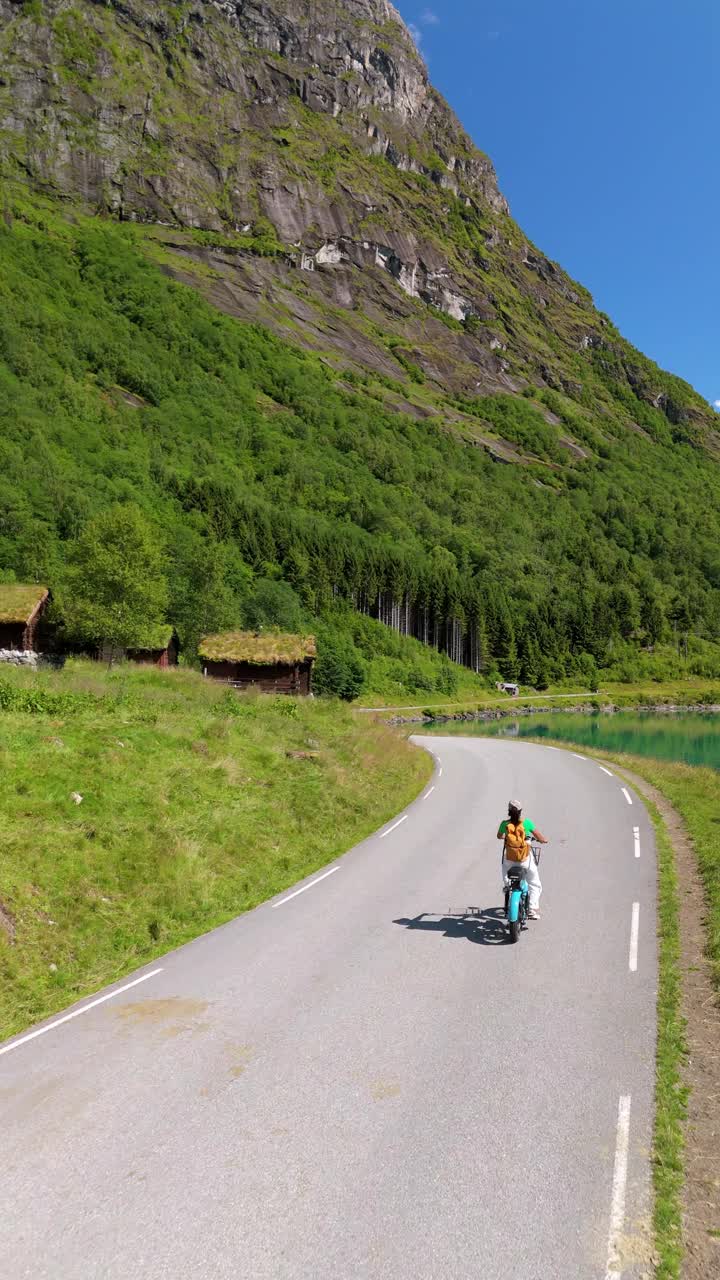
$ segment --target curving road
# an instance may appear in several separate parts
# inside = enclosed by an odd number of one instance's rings
[[[163,958],[92,1000],[0,1047],[1,1164],[0,1275],[37,1280],[402,1280],[603,1280],[647,1275],[656,992],[655,861],[651,824],[637,797],[591,759],[525,743],[452,737],[417,739],[437,754],[438,768],[423,797],[387,827],[300,887]],[[498,821],[512,795],[553,841],[544,854],[542,918],[512,947],[500,917]]]

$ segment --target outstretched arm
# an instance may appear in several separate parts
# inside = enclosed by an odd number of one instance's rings
[[[536,828],[534,828],[532,839],[542,844],[549,843],[548,839]]]

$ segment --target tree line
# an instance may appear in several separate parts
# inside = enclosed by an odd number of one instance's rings
[[[618,653],[661,645],[716,644],[720,633],[720,476],[704,445],[670,428],[661,410],[638,399],[589,353],[579,401],[540,390],[528,397],[475,397],[471,416],[544,455],[503,466],[453,427],[438,398],[434,417],[420,421],[387,406],[384,384],[356,374],[352,387],[338,385],[334,372],[261,329],[218,314],[195,290],[169,281],[146,257],[142,229],[80,219],[72,225],[48,207],[15,210],[0,227],[0,575],[59,584],[66,628],[88,634],[89,621],[71,613],[90,579],[91,545],[124,548],[139,582],[160,584],[143,606],[147,624],[160,615],[177,626],[186,653],[191,655],[201,634],[228,626],[299,626],[336,615],[338,606],[381,621],[466,665],[537,685],[613,663]],[[586,457],[563,454],[562,433],[584,434]],[[127,518],[148,555],[133,551]]]

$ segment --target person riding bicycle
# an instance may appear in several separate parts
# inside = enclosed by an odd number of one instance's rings
[[[528,886],[529,908],[528,919],[539,919],[539,904],[542,887],[537,866],[531,850],[530,841],[536,841],[542,844],[548,843],[547,839],[530,819],[522,819],[522,808],[511,800],[508,805],[508,817],[500,823],[496,838],[504,840],[502,865],[503,887],[509,870],[522,867]]]

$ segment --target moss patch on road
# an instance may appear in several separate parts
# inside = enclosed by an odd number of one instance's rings
[[[331,700],[241,696],[189,672],[120,668],[108,674],[92,664],[70,664],[65,673],[36,675],[10,670],[0,678],[0,816],[0,1038],[12,1034],[185,941],[262,902],[327,863],[376,829],[414,798],[431,773],[431,758],[373,719],[358,720],[346,707]]]

